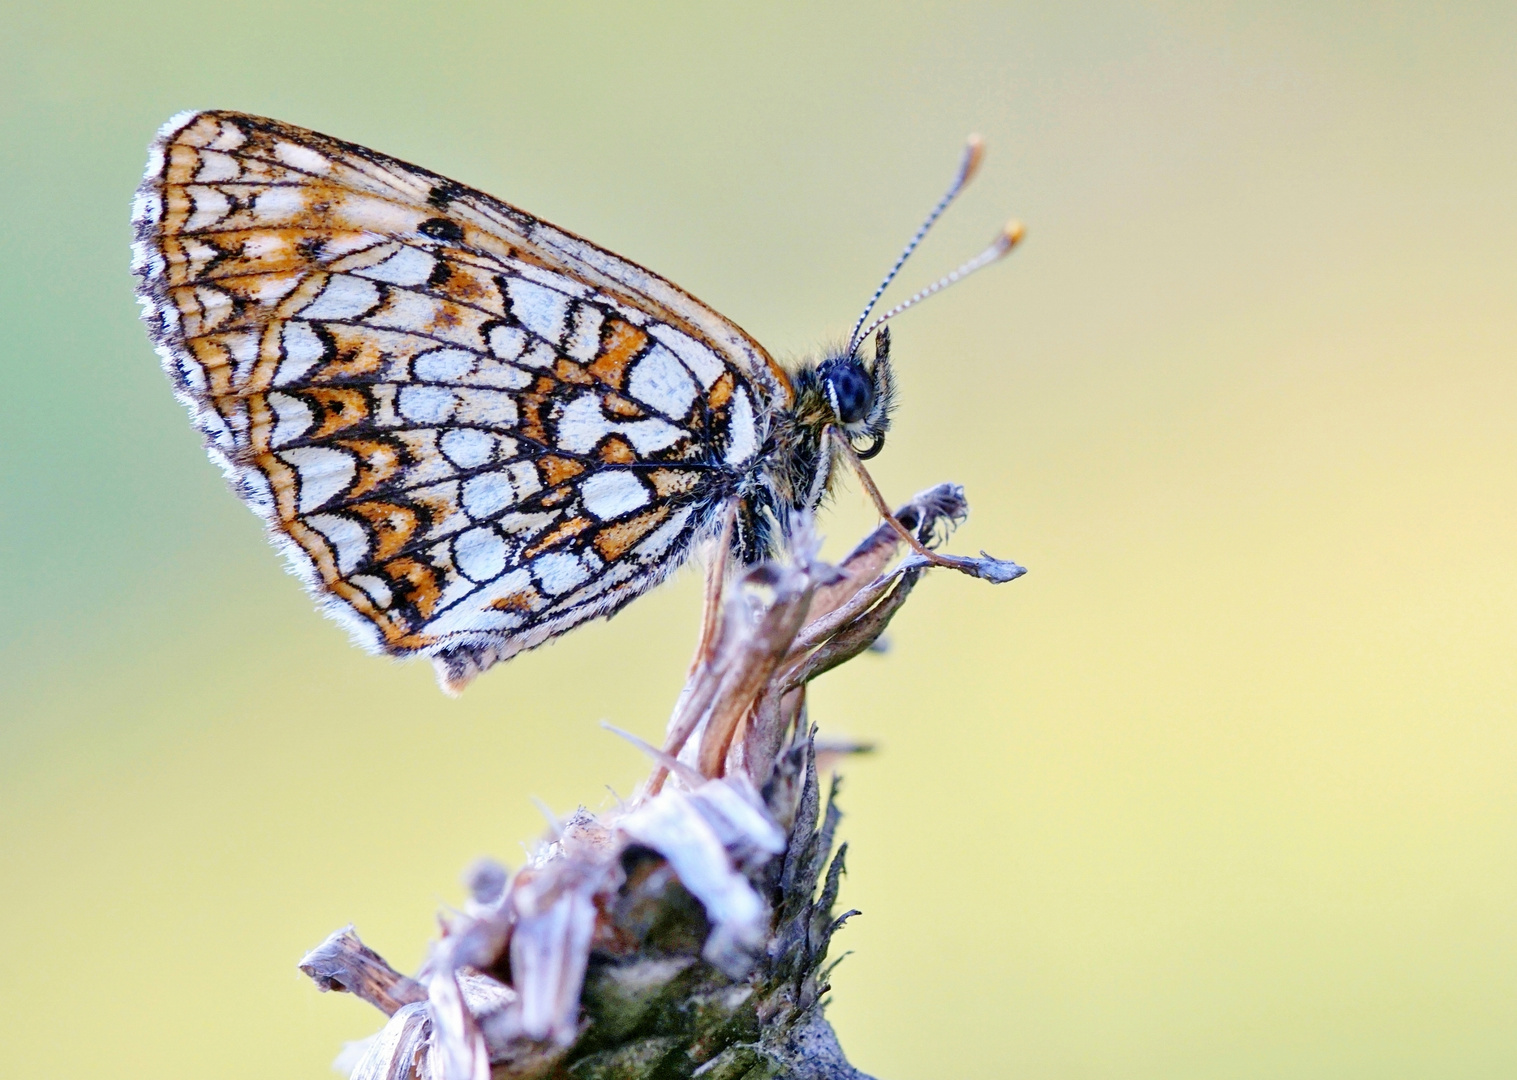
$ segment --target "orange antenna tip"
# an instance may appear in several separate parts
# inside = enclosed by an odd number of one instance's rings
[[[985,144],[983,138],[977,134],[970,134],[967,139],[961,164],[957,186],[961,187],[969,182],[977,172],[983,160]]]
[[[984,152],[984,141],[978,134],[971,134],[967,140],[957,172],[949,188],[918,229],[875,291],[854,325],[848,346],[851,354],[869,333],[861,329],[881,296],[932,226],[963,189],[979,168]]]
[[[997,242],[1002,254],[1008,253],[1024,238],[1026,230],[1024,224],[1014,218],[1005,225]]]
[[[1018,221],[1014,220],[1009,222],[985,250],[936,282],[887,311],[856,333],[850,345],[863,340],[878,327],[923,300],[986,266],[998,261],[1010,252],[1023,237],[1026,228]]]

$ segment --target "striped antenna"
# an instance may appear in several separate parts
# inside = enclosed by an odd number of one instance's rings
[[[983,140],[978,134],[971,134],[968,138],[956,176],[947,191],[913,236],[874,293],[856,322],[847,349],[851,355],[868,335],[867,331],[860,333],[860,329],[882,295],[933,225],[974,176],[983,158],[984,146]]]
[[[874,320],[861,333],[855,332],[856,341],[863,341],[877,328],[895,316],[970,274],[1003,258],[1015,247],[1025,234],[1024,226],[1019,221],[1010,221],[989,247],[976,256],[928,287],[895,306]],[[850,351],[855,345],[851,341]]]

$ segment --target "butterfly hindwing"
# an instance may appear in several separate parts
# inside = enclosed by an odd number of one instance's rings
[[[325,605],[371,647],[396,655],[433,655],[456,685],[481,668],[621,606],[676,567],[760,453],[767,418],[791,393],[782,372],[742,330],[659,277],[479,192],[370,151],[279,123],[235,113],[198,113],[172,120],[160,136],[135,208],[138,292],[167,369],[218,460]]]

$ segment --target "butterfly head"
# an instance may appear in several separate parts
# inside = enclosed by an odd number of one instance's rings
[[[867,364],[855,348],[828,356],[818,366],[816,372],[817,383],[833,423],[854,443],[864,443],[859,452],[862,458],[871,458],[882,449],[895,393],[890,363],[890,340],[888,328],[882,327],[876,337],[873,360]]]
[[[1023,236],[1023,228],[1019,222],[1009,222],[986,249],[939,280],[865,324],[877,303],[935,222],[959,194],[978,169],[983,153],[983,141],[971,134],[952,183],[903,250],[859,315],[845,348],[825,357],[815,370],[815,383],[825,403],[823,423],[837,426],[849,439],[861,459],[871,458],[882,448],[893,401],[893,385],[889,356],[889,320],[950,285],[1007,255]],[[874,362],[866,364],[859,351],[872,332],[875,336]],[[861,440],[868,440],[862,449],[855,445]]]

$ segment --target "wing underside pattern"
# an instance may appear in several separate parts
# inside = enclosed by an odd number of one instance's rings
[[[754,473],[771,413],[791,394],[782,372],[742,330],[655,275],[480,193],[382,155],[268,120],[231,113],[196,113],[174,119],[161,134],[134,209],[139,297],[168,373],[236,490],[259,514],[325,608],[376,652],[434,656],[453,683],[596,615],[608,614],[668,575]]]

